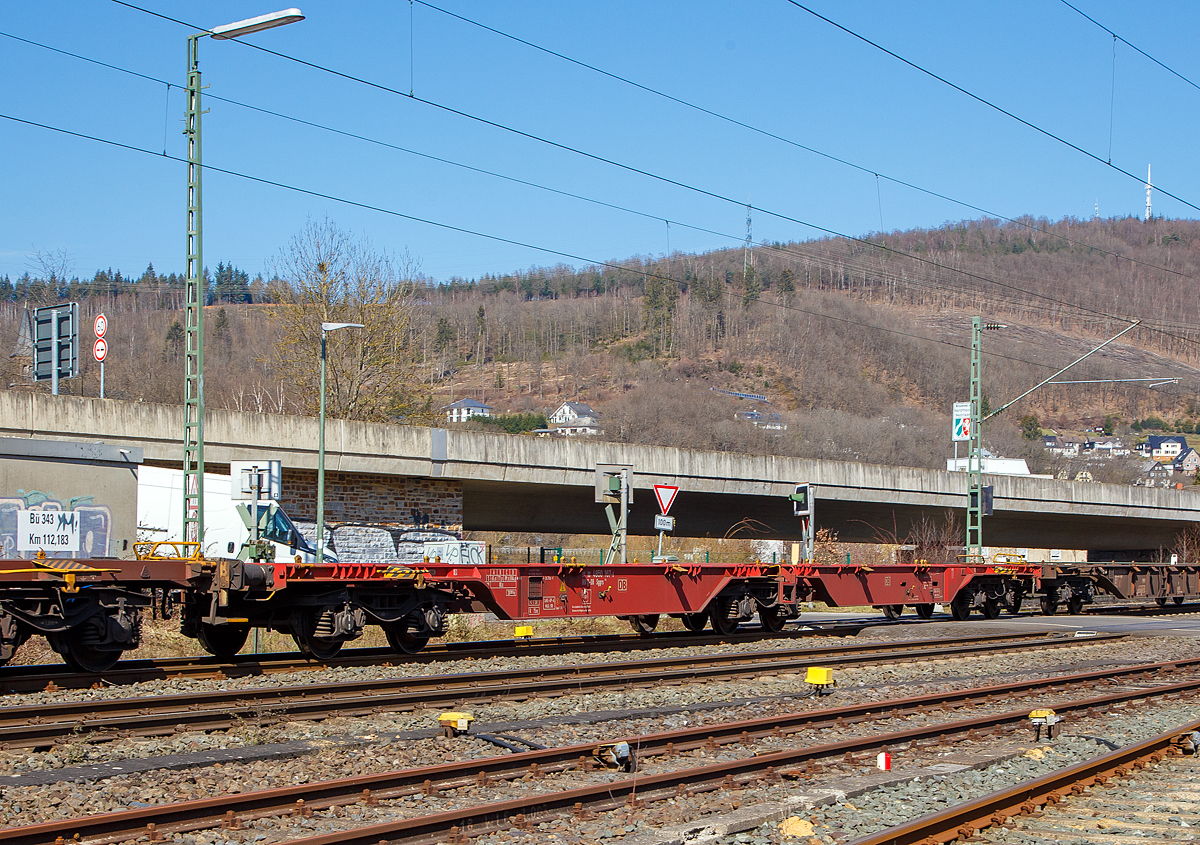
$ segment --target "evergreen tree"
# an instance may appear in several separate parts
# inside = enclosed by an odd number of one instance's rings
[[[1023,436],[1029,440],[1036,440],[1041,434],[1039,420],[1034,414],[1028,414],[1020,418],[1020,424]]]
[[[225,309],[221,307],[218,311],[213,323],[213,334],[215,339],[224,341],[228,341],[230,333],[229,320]]]
[[[763,286],[761,278],[754,267],[748,267],[745,274],[744,283],[743,307],[747,307],[751,304],[759,299],[763,291]]]
[[[445,316],[439,318],[437,325],[435,339],[435,347],[440,349],[445,347],[454,341],[454,331],[450,323]]]
[[[794,273],[790,268],[786,268],[781,272],[778,287],[779,291],[785,293],[794,292],[795,288],[794,281]]]
[[[212,289],[214,301],[224,303],[243,303],[251,301],[249,278],[247,273],[236,268],[232,263],[226,264],[222,262],[218,264]]]
[[[169,328],[165,336],[163,352],[163,358],[176,358],[182,353],[184,344],[185,332],[183,325],[176,319]]]

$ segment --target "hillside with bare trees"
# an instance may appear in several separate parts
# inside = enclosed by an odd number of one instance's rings
[[[931,229],[873,235],[869,240],[827,239],[704,253],[632,258],[594,267],[557,266],[436,283],[421,276],[415,262],[395,260],[349,238],[360,275],[326,302],[296,261],[302,236],[283,250],[274,278],[251,280],[231,265],[218,265],[205,311],[207,406],[273,413],[313,413],[319,323],[331,314],[351,314],[371,327],[368,338],[346,338],[335,351],[347,376],[331,386],[331,407],[350,417],[434,422],[439,407],[466,396],[487,402],[502,413],[544,413],[566,399],[582,399],[601,411],[607,440],[938,467],[950,453],[949,406],[967,395],[970,319],[975,314],[1007,326],[985,335],[984,388],[992,408],[1008,401],[1138,319],[1142,325],[1062,378],[1076,381],[1144,378],[1181,379],[1151,390],[1144,381],[1045,387],[989,424],[984,437],[993,452],[1037,457],[1017,423],[1032,414],[1044,425],[1079,427],[1154,417],[1188,432],[1200,421],[1200,304],[1192,294],[1200,277],[1200,223],[1193,220],[1105,220],[965,221]],[[0,279],[0,342],[14,352],[24,308],[69,299],[80,301],[83,325],[101,310],[110,318],[106,395],[117,399],[166,403],[182,401],[181,280],[149,270],[136,278],[105,270],[82,282],[61,255],[49,256],[20,280]],[[97,395],[99,371],[88,356],[81,378],[64,383],[63,392]],[[5,384],[12,390],[38,390],[22,372],[26,359],[6,356]],[[787,429],[756,427],[734,415],[754,408]],[[718,391],[762,395],[767,401],[743,400]]]

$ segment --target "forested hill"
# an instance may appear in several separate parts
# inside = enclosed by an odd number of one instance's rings
[[[362,417],[431,420],[439,406],[468,395],[506,412],[544,412],[566,399],[582,399],[600,410],[609,439],[937,466],[950,454],[948,411],[953,402],[966,398],[972,314],[1008,326],[985,334],[985,391],[992,406],[1008,401],[1137,319],[1143,324],[1063,378],[1077,380],[1177,377],[1182,381],[1150,391],[1144,382],[1050,387],[1039,391],[990,425],[987,435],[995,451],[1012,454],[1025,450],[1016,421],[1032,413],[1045,425],[1100,424],[1107,415],[1130,421],[1156,415],[1174,425],[1194,427],[1200,415],[1200,303],[1200,222],[1190,220],[980,220],[851,240],[756,244],[749,256],[743,249],[623,259],[602,267],[555,266],[438,284],[417,277],[403,346],[413,367],[402,401],[375,403]],[[107,395],[141,401],[179,402],[183,392],[178,277],[150,272],[127,276],[107,270],[97,284],[50,272],[0,282],[1,338],[13,350],[23,305],[78,298],[86,316],[104,309],[111,319]],[[250,280],[238,269],[222,263],[214,277],[206,323],[206,394],[209,407],[311,413],[313,391],[285,380],[279,348],[298,342],[284,332],[279,296],[289,280]],[[754,407],[788,425],[786,431],[766,431],[734,418],[734,412]],[[94,396],[98,386],[94,363],[67,390]],[[735,399],[714,389],[765,395],[770,404]],[[7,383],[20,383],[19,359],[10,359]]]

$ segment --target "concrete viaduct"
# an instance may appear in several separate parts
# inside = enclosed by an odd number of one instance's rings
[[[658,482],[681,487],[674,509],[679,537],[723,537],[749,519],[737,535],[796,540],[797,522],[786,499],[796,481],[816,483],[817,526],[834,530],[842,541],[871,542],[893,535],[903,538],[921,518],[941,519],[947,510],[966,507],[966,474],[865,464],[700,451],[329,420],[326,434],[328,519],[333,522],[441,525],[451,529],[608,534],[603,507],[593,502],[596,463],[633,465],[635,498],[629,527],[632,534],[651,534],[656,505],[651,487]],[[995,494],[995,515],[985,520],[985,541],[992,546],[1104,550],[1124,553],[1172,547],[1179,531],[1200,522],[1200,495],[1194,492],[989,475]],[[182,407],[0,391],[0,436],[88,442],[143,449],[147,464],[181,465]],[[209,410],[205,419],[206,469],[226,473],[229,460],[273,458],[284,462],[284,505],[298,519],[314,519],[318,426],[315,418]]]

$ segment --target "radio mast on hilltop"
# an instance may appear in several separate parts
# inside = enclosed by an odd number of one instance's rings
[[[1148,223],[1152,216],[1152,208],[1151,197],[1152,193],[1151,172],[1151,168],[1148,163],[1148,170],[1146,184],[1146,196],[1145,219]]]
[[[748,271],[753,262],[752,247],[752,206],[748,198],[746,209],[747,216],[746,221],[746,236],[744,250],[743,277],[748,276]]]

